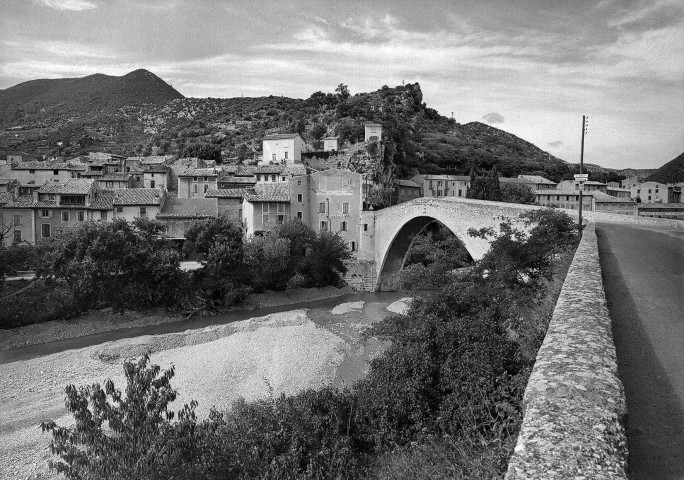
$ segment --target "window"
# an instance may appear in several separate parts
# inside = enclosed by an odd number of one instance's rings
[[[363,226],[363,230],[366,231],[368,231],[368,224],[364,224]]]
[[[193,187],[193,193],[198,193],[198,188],[197,184],[194,184]]]
[[[29,172],[31,174],[35,174],[35,170],[34,169],[30,169]]]
[[[267,203],[262,203],[262,213],[268,213],[269,211],[269,204]]]
[[[277,215],[277,223],[278,225],[282,225],[284,222],[284,215]]]
[[[42,224],[41,227],[41,237],[44,238],[49,238],[51,235],[51,228],[50,224]]]
[[[343,214],[348,214],[349,212],[349,204],[348,202],[344,202],[343,205]]]
[[[58,170],[53,170],[53,175],[58,175],[59,171],[58,173]]]
[[[649,194],[653,192],[652,191],[651,189],[648,189],[648,192]]]
[[[320,202],[319,205],[319,213],[325,213],[325,204],[324,202]]]
[[[274,174],[272,175],[271,176],[271,180],[272,182],[276,182],[276,175]]]
[[[78,211],[77,214],[77,218],[79,222],[83,222],[85,219],[85,213],[82,211]]]
[[[303,201],[303,195],[301,194],[297,194],[297,202],[302,203]]]
[[[68,211],[62,211],[61,216],[63,222],[69,222],[70,218],[70,212]]]
[[[151,180],[150,184],[150,188],[155,188],[156,183],[155,180]]]
[[[560,196],[558,194],[556,197],[556,201],[559,201],[560,200]]]
[[[441,190],[437,190],[437,196],[442,196],[442,192]]]
[[[203,192],[206,194],[208,190],[209,186],[208,184],[204,184],[203,188]]]
[[[141,216],[145,216],[146,214],[146,207],[140,207],[140,214]]]
[[[50,213],[49,210],[45,209],[44,209],[42,210],[41,211],[41,217],[45,218],[50,216],[49,213]]]
[[[461,197],[462,197],[462,191],[460,188],[458,191],[458,196]]]
[[[20,214],[16,214],[14,215],[13,216],[13,224],[16,226],[21,225],[21,216]]]
[[[100,214],[100,220],[107,220],[108,212],[106,211],[101,211]]]
[[[272,154],[272,161],[274,161],[274,163],[277,159],[276,154]]]
[[[286,181],[286,177],[284,176],[282,176],[281,179],[282,182],[285,182]]]
[[[123,213],[123,206],[117,206],[116,208],[116,212],[119,213]]]
[[[193,177],[193,182],[197,182],[198,181],[198,177]]]
[[[347,231],[347,223],[346,221],[342,221],[340,224],[340,231],[345,232]]]
[[[242,218],[242,215],[243,211],[241,207],[239,210],[239,212],[238,217],[241,218]]]
[[[326,231],[327,229],[327,222],[325,221],[320,221],[320,231]]]
[[[269,215],[265,214],[263,215],[262,216],[262,226],[266,227],[269,221]]]
[[[283,203],[278,203],[277,206],[277,212],[280,213],[284,213],[285,211],[285,204]]]
[[[20,243],[22,240],[22,234],[21,230],[14,230],[14,243]]]
[[[300,220],[303,218],[303,215],[301,211],[298,211],[296,215],[296,218]]]
[[[356,246],[355,242],[351,241],[353,242],[350,242],[349,247],[350,245],[350,251],[352,252],[356,251]]]
[[[566,201],[569,201],[570,200],[569,196],[566,196]]]
[[[111,188],[109,189],[113,188],[113,181],[107,181],[105,182],[106,184],[106,188]]]
[[[284,157],[287,161],[288,157],[288,152],[286,152],[288,151],[284,152]]]
[[[297,183],[299,185],[303,184],[302,183],[300,179]]]

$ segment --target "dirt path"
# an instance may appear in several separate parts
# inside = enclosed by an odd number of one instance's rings
[[[684,232],[678,231],[648,229],[599,223],[597,228],[601,265],[619,363],[619,373],[625,387],[629,418],[627,431],[630,453],[631,479],[684,479]]]

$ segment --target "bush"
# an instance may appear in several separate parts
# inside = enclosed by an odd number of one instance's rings
[[[14,328],[26,325],[60,319],[66,319],[79,315],[82,310],[67,286],[60,282],[54,282],[46,285],[43,281],[39,280],[24,286],[24,290],[2,295],[0,299],[0,329]]]

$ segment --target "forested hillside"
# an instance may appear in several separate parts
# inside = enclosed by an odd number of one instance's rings
[[[314,147],[320,147],[322,138],[328,135],[338,135],[352,144],[363,140],[365,121],[380,122],[385,129],[382,167],[387,175],[406,177],[418,172],[468,174],[472,168],[485,171],[496,165],[501,175],[542,174],[554,180],[569,176],[575,171],[574,167],[512,134],[478,122],[459,124],[426,105],[418,82],[392,88],[385,86],[374,92],[351,95],[345,85],[340,84],[334,93],[315,92],[307,99],[275,97],[216,99],[185,98],[162,80],[145,70],[138,70],[122,77],[94,75],[80,79],[42,80],[27,82],[0,92],[1,120],[6,127],[0,135],[0,149],[22,151],[33,154],[74,156],[95,150],[102,150],[125,155],[159,153],[202,155],[224,161],[248,161],[261,150],[261,138],[267,133],[298,132]]]

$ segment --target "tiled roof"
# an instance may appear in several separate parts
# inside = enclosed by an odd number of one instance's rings
[[[470,181],[470,177],[465,175],[461,175],[429,174],[420,174],[419,177],[423,177],[427,180],[436,180],[457,181]]]
[[[0,192],[0,205],[3,205],[11,201],[12,201],[12,196],[10,193],[4,192]]]
[[[114,193],[114,198],[113,205],[159,205],[161,201],[162,191],[161,189],[151,188],[133,188],[129,189],[116,190]]]
[[[336,140],[340,138],[340,136],[338,135],[336,136],[328,136],[323,138],[323,140]]]
[[[246,189],[208,189],[204,196],[207,198],[243,198],[246,194]]]
[[[245,199],[250,202],[290,202],[289,191],[288,187],[283,184],[257,184],[254,188],[245,190]]]
[[[69,169],[69,165],[67,163],[57,162],[42,162],[33,161],[29,162],[23,162],[13,166],[13,170],[65,170]]]
[[[282,165],[259,165],[255,173],[260,174],[280,174],[286,168]]]
[[[298,136],[300,136],[299,134],[295,133],[287,133],[283,134],[273,134],[267,135],[263,137],[263,140],[272,140],[289,139],[293,139]]]
[[[218,215],[216,200],[205,198],[168,198],[164,204],[161,212],[156,215],[156,219],[189,218],[212,218]]]
[[[164,164],[154,164],[150,165],[145,165],[143,171],[146,173],[166,173],[170,170],[168,166]]]
[[[16,208],[29,209],[36,208],[53,208],[57,207],[56,201],[34,201],[33,196],[22,196],[13,201],[7,202],[3,207],[7,209]],[[85,208],[82,205],[81,208]]]
[[[615,197],[599,191],[594,191],[590,193],[592,193],[595,201],[601,203],[635,203],[635,201],[629,198],[621,198]]]
[[[0,178],[0,185],[6,185],[10,183],[14,183],[15,181],[15,179],[7,178]]]
[[[178,177],[201,177],[205,176],[210,177],[208,176],[214,177],[218,175],[217,171],[212,168],[199,168],[197,169],[189,169],[183,172],[178,173]]]
[[[538,183],[524,178],[515,178],[503,177],[499,177],[499,180],[500,184],[519,184],[528,185]]]
[[[81,173],[81,176],[84,177],[88,177],[103,176],[103,172],[101,171],[88,170],[88,171]]]
[[[651,210],[649,209],[656,210],[660,209],[667,210],[680,210],[684,211],[684,203],[638,203],[638,210]]]
[[[92,180],[76,179],[71,179],[65,184],[61,184],[54,182],[46,182],[38,191],[39,193],[60,194],[85,195],[89,193],[92,187]]]
[[[536,190],[532,190],[535,195],[549,195],[553,196],[560,195],[579,195],[579,191],[574,189],[570,190],[566,189],[562,190],[554,189],[540,189]],[[592,196],[598,192],[595,191],[584,191],[582,196]]]
[[[538,175],[519,175],[519,178],[523,178],[531,181],[537,184],[541,184],[556,185],[556,183],[550,180]]]
[[[393,183],[401,187],[405,187],[420,188],[420,185],[419,185],[415,182],[411,180],[397,179],[395,179]]]
[[[92,201],[90,205],[91,209],[100,210],[110,210],[113,208],[114,192],[107,190],[101,190],[97,192],[95,200]]]
[[[252,185],[256,183],[256,178],[253,176],[242,176],[222,175],[224,176],[219,175],[217,182],[222,183],[235,183],[247,185]]]
[[[130,174],[126,173],[107,173],[100,179],[98,180],[103,181],[111,181],[126,182],[130,180],[131,176]]]

